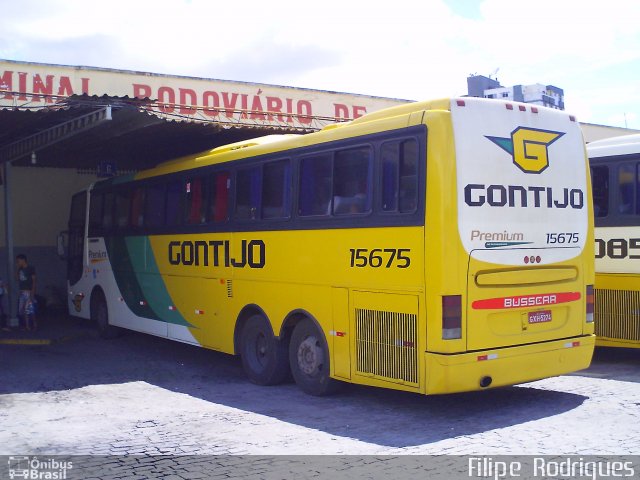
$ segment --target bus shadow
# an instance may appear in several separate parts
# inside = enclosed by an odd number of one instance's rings
[[[577,372],[572,375],[594,378],[606,378],[612,380],[640,383],[640,349],[604,347],[596,347],[592,363],[589,369]]]
[[[0,347],[6,362],[0,374],[0,394],[55,391],[100,384],[117,384],[142,381],[170,391],[184,394],[206,401],[274,418],[280,421],[381,446],[398,448],[429,444],[454,437],[479,433],[520,424],[564,413],[579,407],[588,397],[569,393],[535,388],[509,387],[480,392],[428,397],[415,394],[346,384],[337,395],[319,398],[304,394],[292,383],[271,387],[260,387],[249,383],[243,373],[239,358],[159,338],[131,332],[110,341],[89,337],[46,347]]]

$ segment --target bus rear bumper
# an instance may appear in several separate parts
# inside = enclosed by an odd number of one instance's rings
[[[447,355],[425,352],[426,372],[426,394],[438,394],[471,391],[522,383],[582,370],[589,367],[593,354],[595,342],[595,335],[587,335],[566,339],[534,344],[467,353]]]

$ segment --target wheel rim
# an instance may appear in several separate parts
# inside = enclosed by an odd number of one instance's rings
[[[266,338],[264,334],[260,333],[257,337],[254,344],[255,350],[254,349],[255,358],[258,364],[262,367],[265,365],[268,351],[268,343]]]
[[[302,372],[308,375],[312,375],[319,370],[320,370],[324,362],[324,353],[319,341],[315,336],[309,336],[299,345],[297,353],[298,365]]]

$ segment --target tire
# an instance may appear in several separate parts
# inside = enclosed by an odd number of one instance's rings
[[[326,339],[322,333],[311,319],[306,318],[300,321],[293,330],[289,348],[289,360],[293,376],[296,383],[305,393],[316,396],[322,396],[334,393],[339,387],[340,383],[330,377],[330,359]]]
[[[100,338],[109,339],[116,338],[120,332],[119,328],[112,326],[109,322],[108,307],[104,295],[101,291],[97,291],[91,296],[90,315],[97,327]]]
[[[256,314],[249,318],[242,329],[240,343],[240,351],[243,368],[247,376],[252,383],[263,386],[280,384],[288,377],[290,372],[288,362],[286,344],[275,337],[268,321],[263,315]]]

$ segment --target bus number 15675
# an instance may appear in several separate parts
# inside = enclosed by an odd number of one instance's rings
[[[379,267],[389,268],[393,267],[400,268],[407,268],[411,265],[411,260],[409,256],[410,249],[406,248],[400,249],[371,249],[360,248],[356,249],[350,249],[350,253],[351,257],[350,266],[360,268],[366,267],[381,268]]]

